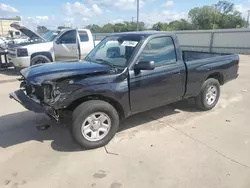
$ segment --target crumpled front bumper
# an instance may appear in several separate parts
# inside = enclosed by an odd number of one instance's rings
[[[59,120],[59,117],[57,113],[52,107],[43,105],[40,104],[31,99],[30,97],[26,95],[22,89],[20,89],[14,92],[9,94],[9,96],[10,98],[15,100],[27,109],[36,113],[45,113],[57,121]]]
[[[39,113],[45,113],[45,109],[39,104],[27,96],[21,88],[20,90],[18,90],[14,92],[9,94],[10,98],[15,100],[27,109],[34,112]]]

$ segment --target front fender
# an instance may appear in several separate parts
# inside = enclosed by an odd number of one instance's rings
[[[117,102],[123,109],[125,115],[130,113],[130,109],[129,96],[127,80],[122,81],[124,82],[114,83],[109,83],[97,85],[93,85],[85,87],[82,87],[73,91],[68,91],[64,93],[60,93],[60,97],[56,100],[52,107],[55,109],[63,109],[68,107],[73,103],[78,100],[82,98],[85,98],[89,96],[95,96],[103,98],[107,98]]]

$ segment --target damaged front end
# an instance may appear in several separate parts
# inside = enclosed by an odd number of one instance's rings
[[[59,121],[59,112],[53,106],[61,97],[62,95],[56,86],[56,84],[50,81],[42,83],[42,84],[33,83],[29,83],[25,78],[20,78],[20,82],[21,80],[20,89],[12,93],[10,93],[10,97],[18,102],[27,109],[36,113],[45,113],[57,121]]]
[[[77,97],[77,96],[82,94],[83,87],[88,86],[91,84],[96,85],[101,83],[105,83],[109,82],[109,80],[94,78],[96,76],[105,75],[110,73],[111,67],[106,65],[88,62],[64,62],[62,63],[59,62],[55,63],[49,63],[42,65],[37,65],[26,68],[21,70],[22,79],[21,80],[20,89],[10,94],[10,98],[14,99],[21,104],[27,109],[34,112],[39,113],[45,113],[54,119],[61,122],[69,121],[71,117],[72,110],[68,110],[68,108]],[[91,81],[84,79],[92,77]],[[85,80],[85,83],[82,81]]]

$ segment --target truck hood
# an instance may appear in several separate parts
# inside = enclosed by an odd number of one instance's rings
[[[10,26],[15,29],[18,30],[27,36],[31,39],[41,39],[42,41],[46,41],[44,38],[37,33],[24,26],[17,22],[13,23],[10,25]]]
[[[50,81],[79,75],[94,74],[92,75],[109,73],[111,68],[110,66],[106,65],[99,64],[86,61],[81,61],[83,62],[59,62],[43,64],[33,66],[26,68],[22,70],[21,71],[22,76],[29,82],[31,83],[40,85],[46,81]]]

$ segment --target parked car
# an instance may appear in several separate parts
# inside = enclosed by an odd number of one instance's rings
[[[106,145],[113,137],[118,130],[120,120],[137,113],[172,103],[184,99],[194,98],[196,102],[197,107],[202,110],[211,110],[217,103],[220,96],[220,86],[237,77],[238,73],[239,55],[227,55],[208,53],[181,51],[177,38],[173,32],[132,32],[130,33],[124,33],[114,34],[101,41],[88,55],[83,62],[61,63],[52,63],[41,65],[32,66],[32,67],[21,70],[22,78],[21,88],[10,95],[10,97],[16,100],[29,110],[39,113],[46,113],[51,117],[58,121],[66,121],[71,122],[69,127],[73,137],[78,144],[87,149],[100,147]]]
[[[3,50],[7,49],[7,43],[8,43],[6,39],[7,38],[1,37],[0,38],[0,51]]]
[[[8,57],[9,62],[13,64],[16,67],[27,67],[33,65],[51,62],[58,61],[75,61],[83,59],[94,47],[95,45],[91,32],[87,29],[78,29],[56,30],[50,31],[42,36],[33,31],[26,27],[18,23],[14,23],[10,26],[20,31],[24,34],[29,37],[29,42],[17,44],[18,45],[10,45],[8,52],[9,52]]]

